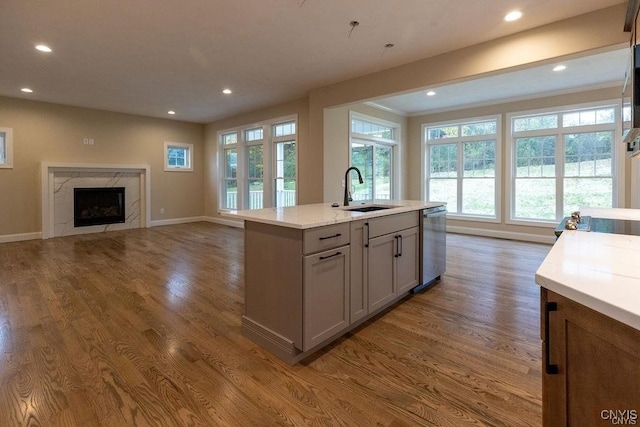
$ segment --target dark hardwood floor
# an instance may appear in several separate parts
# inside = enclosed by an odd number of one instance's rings
[[[243,305],[243,230],[205,223],[191,224],[0,245],[0,426],[95,426],[187,426],[258,426],[281,425],[405,426],[416,425],[455,426],[539,426],[541,422],[541,388],[539,320],[539,289],[533,275],[551,246],[449,234],[447,272],[440,283],[424,293],[413,295],[296,366],[288,366],[239,334]]]

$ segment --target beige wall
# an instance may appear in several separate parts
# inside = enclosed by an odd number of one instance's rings
[[[319,156],[317,147],[310,147],[308,141],[308,98],[298,100],[278,105],[208,124],[205,129],[205,170],[206,178],[204,192],[204,212],[207,217],[220,219],[218,208],[218,168],[217,164],[218,132],[249,125],[296,114],[298,122],[297,128],[298,174],[298,204],[304,204],[313,203],[309,195],[315,192],[311,189],[317,186],[316,177],[306,172],[312,169],[311,164],[320,160],[322,152]]]
[[[93,110],[11,98],[0,97],[0,127],[13,128],[14,169],[0,169],[0,236],[41,232],[41,162],[79,163],[88,164],[149,164],[151,168],[151,220],[158,220],[203,216],[203,202],[202,198],[204,177],[203,146],[204,125]],[[190,143],[194,144],[194,172],[164,172],[164,141]],[[83,138],[93,138],[96,145],[83,145]],[[165,210],[164,216],[159,213],[162,206]]]
[[[362,103],[358,103],[334,108],[324,109],[324,143],[323,150],[324,154],[323,201],[328,203],[335,202],[342,204],[344,195],[343,181],[345,172],[349,166],[349,131],[350,127],[349,112],[352,111],[399,124],[401,129],[400,136],[400,147],[399,151],[400,159],[400,173],[398,177],[400,181],[398,199],[405,199],[407,194],[404,184],[407,182],[407,170],[405,166],[408,162],[407,135],[404,131],[407,127],[407,117],[390,112],[381,110]]]

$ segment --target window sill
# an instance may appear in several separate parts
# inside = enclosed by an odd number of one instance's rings
[[[559,221],[553,220],[543,220],[521,219],[523,220],[515,219],[510,219],[506,221],[506,224],[524,226],[528,226],[546,228],[554,228],[558,225]]]
[[[166,167],[165,166],[164,171],[169,172],[193,172],[193,168],[189,168],[171,167]]]
[[[454,213],[447,213],[447,219],[454,220],[477,222],[496,223],[500,223],[501,221],[499,217],[477,216],[466,215],[462,214]]]

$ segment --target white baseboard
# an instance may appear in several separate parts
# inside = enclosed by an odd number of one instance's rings
[[[5,243],[22,241],[42,239],[42,232],[34,232],[32,233],[27,233],[8,235],[0,235],[0,243]]]
[[[556,240],[555,234],[550,230],[550,236],[524,233],[496,230],[491,230],[467,227],[453,226],[447,225],[447,232],[462,234],[466,234],[497,238],[532,242],[537,243],[554,244]]]
[[[209,222],[222,225],[238,228],[244,228],[244,221],[240,220],[241,221],[228,219],[217,217],[212,217],[208,216],[203,218],[203,220]]]
[[[181,218],[162,220],[154,220],[150,221],[150,227],[151,227],[182,224],[195,222],[199,222],[206,221],[205,217],[201,216],[199,217],[195,217]]]

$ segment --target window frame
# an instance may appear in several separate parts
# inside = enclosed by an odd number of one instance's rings
[[[624,150],[619,148],[622,144],[622,137],[620,129],[622,128],[622,106],[619,100],[605,100],[585,103],[506,113],[507,126],[506,133],[507,137],[506,150],[507,173],[505,177],[506,189],[505,195],[508,212],[505,223],[513,225],[521,225],[547,228],[556,226],[562,218],[564,205],[564,179],[581,177],[565,176],[565,136],[572,134],[607,132],[612,132],[611,174],[612,186],[612,207],[619,207],[620,200],[619,195],[624,193],[624,179],[618,179],[624,172]],[[515,205],[516,201],[515,188],[516,171],[515,142],[519,137],[553,136],[556,140],[555,155],[556,219],[550,220],[525,218],[521,219],[515,217]],[[614,123],[608,124],[593,124],[564,127],[563,115],[583,111],[606,109],[613,108],[614,112]],[[558,124],[556,128],[526,131],[513,131],[514,119],[530,116],[549,115],[558,115]],[[587,179],[592,177],[583,177]]]
[[[276,206],[275,179],[275,166],[276,156],[275,151],[276,141],[283,138],[274,135],[276,125],[290,122],[295,124],[295,134],[284,136],[286,141],[294,141],[296,145],[295,161],[296,165],[296,185],[295,204],[298,204],[298,166],[299,162],[298,155],[298,118],[296,114],[260,122],[247,124],[217,132],[218,148],[217,152],[218,178],[218,212],[233,210],[248,210],[250,205],[249,174],[249,147],[262,146],[263,152],[263,183],[262,208],[271,208]],[[226,167],[225,149],[236,148],[237,158],[237,168],[236,172],[237,188],[237,208],[226,208],[226,191],[224,187]],[[262,139],[247,140],[248,134],[259,129],[262,131]],[[236,143],[230,144],[224,144],[224,136],[236,133]]]
[[[299,150],[298,137],[298,126],[297,119],[293,120],[289,119],[290,120],[281,120],[271,123],[271,144],[273,156],[271,165],[272,169],[272,175],[273,189],[272,193],[273,197],[273,206],[278,208],[277,191],[277,180],[282,179],[284,184],[286,177],[279,177],[277,171],[277,163],[278,159],[277,152],[277,146],[281,143],[288,143],[293,142],[295,145],[295,156],[296,160],[295,165],[295,175],[294,179],[296,188],[294,206],[298,204],[298,198],[299,194],[298,187],[298,154]],[[289,123],[293,123],[295,127],[295,132],[290,134],[276,136],[276,130],[277,126],[289,124]]]
[[[376,148],[389,148],[391,149],[389,198],[380,200],[395,200],[400,193],[400,183],[401,133],[402,127],[400,123],[395,122],[364,114],[350,109],[348,126],[349,130],[349,137],[348,156],[349,166],[353,165],[353,143],[371,146],[373,151],[372,192],[373,200],[379,200],[375,198],[376,192],[375,178]],[[358,133],[353,131],[353,121],[355,120],[391,128],[393,135],[392,139]]]
[[[502,205],[501,201],[502,187],[502,114],[495,114],[486,116],[473,117],[429,123],[422,123],[421,128],[422,152],[421,183],[421,192],[423,200],[429,201],[430,160],[430,146],[435,145],[457,144],[457,161],[459,166],[456,172],[458,205],[462,207],[463,199],[463,188],[462,183],[464,179],[464,143],[482,142],[495,139],[495,160],[494,187],[494,216],[456,212],[447,212],[447,217],[458,220],[479,222],[502,223]],[[487,135],[461,136],[446,138],[432,142],[428,139],[428,128],[454,126],[461,128],[466,125],[490,121],[496,121],[496,133]]]
[[[184,143],[164,141],[164,171],[169,172],[193,172],[193,144],[188,143]],[[169,164],[169,150],[173,148],[185,150],[185,166],[173,166]]]
[[[13,128],[0,127],[0,133],[4,135],[4,148],[3,157],[5,158],[4,162],[0,163],[0,169],[13,169]]]
[[[218,187],[219,197],[219,206],[223,206],[222,210],[228,210],[237,209],[238,201],[241,200],[244,193],[243,187],[239,184],[240,178],[239,173],[241,161],[241,157],[239,139],[239,130],[221,132],[218,136],[219,142],[219,151],[220,163],[218,168],[219,174],[219,183]],[[226,200],[223,199],[227,193],[225,183],[229,180],[235,180],[236,182],[236,207],[227,207]],[[235,149],[236,159],[235,177],[227,177],[226,151]],[[225,144],[225,136],[229,135],[234,134],[236,135],[236,142]]]

